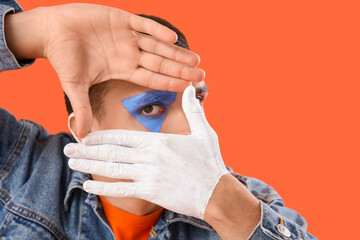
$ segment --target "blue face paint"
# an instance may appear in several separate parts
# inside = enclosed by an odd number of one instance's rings
[[[172,104],[175,101],[177,93],[168,91],[151,91],[133,96],[122,100],[123,105],[131,115],[135,117],[139,122],[152,132],[159,132],[164,121],[167,111],[168,106]],[[158,105],[164,108],[165,111],[155,116],[150,116],[142,115],[141,113],[145,107],[151,105]]]

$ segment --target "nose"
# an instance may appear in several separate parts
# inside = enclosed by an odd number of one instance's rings
[[[165,119],[162,127],[160,131],[162,133],[177,134],[187,135],[191,134],[190,126],[189,125],[185,114],[182,108],[180,103],[179,106],[174,106],[170,111],[170,108]]]

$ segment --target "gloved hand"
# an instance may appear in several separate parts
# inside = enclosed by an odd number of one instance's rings
[[[90,133],[79,143],[72,143],[65,146],[64,153],[70,158],[69,163],[70,168],[87,173],[121,179],[133,179],[135,182],[123,182],[109,183],[89,180],[84,183],[84,190],[92,194],[120,197],[131,197],[143,199],[179,213],[203,219],[206,207],[215,187],[222,176],[228,172],[221,157],[217,135],[208,123],[206,119],[202,108],[195,96],[195,88],[189,85],[184,92],[182,100],[182,106],[190,126],[191,135],[180,135],[124,130],[107,130]]]

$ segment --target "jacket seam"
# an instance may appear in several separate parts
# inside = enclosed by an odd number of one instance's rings
[[[282,202],[282,198],[279,195],[274,193],[274,194],[267,195],[265,194],[253,194],[256,198],[260,199],[270,204],[272,202],[275,200],[281,200]]]
[[[4,200],[9,210],[19,215],[24,217],[29,218],[35,222],[45,227],[51,231],[58,239],[67,239],[57,227],[51,223],[51,222],[40,215],[33,212],[29,210],[15,204],[11,201],[9,195],[6,193],[1,189],[0,188],[0,192],[9,198],[8,202],[3,196],[0,195],[0,198]],[[14,209],[17,208],[18,208],[30,214],[32,214],[38,217],[42,220],[45,222],[43,222],[39,221],[35,218],[18,210]]]
[[[215,230],[208,227],[209,226],[203,225],[200,223],[198,223],[192,220],[180,218],[175,218],[168,221],[169,225],[170,224],[178,222],[181,222],[193,225],[193,226],[201,228],[208,231],[215,232]]]
[[[273,239],[282,240],[284,239],[281,237],[279,237],[273,234],[271,231],[264,227],[264,204],[267,204],[262,202],[261,203],[261,214],[260,227],[263,233],[267,236]]]
[[[1,173],[0,178],[1,181],[9,169],[12,165],[12,164],[18,157],[22,151],[23,147],[24,147],[27,136],[29,132],[29,128],[27,128],[25,123],[23,120],[23,127],[21,130],[19,137],[15,146],[10,155],[0,170]],[[25,136],[24,134],[25,128],[26,129]],[[4,170],[5,166],[7,168]],[[14,158],[13,159],[13,160],[10,159]]]
[[[3,229],[0,235],[0,237],[1,239],[3,235],[6,231],[9,225],[10,221],[12,217],[12,214],[9,212],[5,218],[3,224],[6,222],[6,225],[4,231]],[[3,226],[2,224],[1,229]]]
[[[18,69],[22,68],[18,61],[17,61],[15,56],[11,50],[10,50],[6,41],[5,34],[5,20],[6,14],[11,13],[16,13],[15,7],[7,6],[11,8],[8,9],[4,11],[6,12],[3,12],[2,19],[2,24],[3,36],[3,40],[5,48],[8,52],[12,58],[12,59],[15,63]]]
[[[47,223],[47,224],[41,224],[46,226],[48,224],[50,225],[46,227],[59,239],[67,239],[56,226],[55,226],[49,221],[40,215],[33,212],[22,207],[16,205],[11,202],[13,206],[17,207],[23,210],[24,211],[34,215],[40,218]],[[40,224],[42,223],[37,220],[37,219],[31,216],[21,212],[15,209],[11,208],[11,210],[21,215],[29,218]],[[55,230],[57,231],[55,232],[54,230]],[[55,228],[53,229],[51,228]]]
[[[237,173],[231,173],[232,175],[233,176],[239,181],[245,185],[247,189],[249,187],[248,178]]]
[[[300,225],[300,229],[301,235],[303,240],[305,240],[304,234],[301,226]]]
[[[82,225],[83,213],[84,205],[82,204],[81,204],[80,208],[81,206],[81,210],[80,213],[81,211],[80,215],[81,213],[80,218],[80,226],[78,238],[80,240],[81,238],[83,228]],[[81,197],[85,198],[83,194],[82,194],[83,196]]]

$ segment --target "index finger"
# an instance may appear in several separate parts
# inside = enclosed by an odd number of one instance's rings
[[[144,33],[148,34],[156,38],[165,42],[172,43],[176,42],[177,40],[177,34],[173,31],[165,26],[153,20],[139,16],[132,14],[130,14],[129,21],[130,26],[133,30]]]
[[[203,111],[202,107],[199,102],[196,98],[196,91],[194,87],[190,86],[185,89],[185,90],[182,97],[182,107],[188,121],[191,132],[192,135],[197,134],[208,136],[206,135],[211,131],[213,131],[211,127],[207,121]]]
[[[192,67],[197,67],[200,62],[200,57],[196,54],[185,48],[158,40],[152,37],[142,35],[139,39],[138,44],[139,48],[149,53],[151,53],[173,60],[177,62],[186,64]]]
[[[112,129],[110,130],[104,130],[92,132],[90,133],[82,139],[82,143],[86,145],[112,144],[121,145],[121,146],[137,148],[135,147],[144,147],[150,141],[146,141],[150,133],[151,134],[158,134],[154,133],[139,131],[128,130],[116,129]]]

